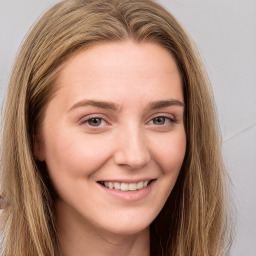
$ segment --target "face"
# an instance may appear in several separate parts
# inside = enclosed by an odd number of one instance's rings
[[[145,43],[137,44],[131,41],[105,43],[95,46],[70,58],[63,67],[57,82],[58,90],[47,106],[41,128],[36,140],[35,153],[38,160],[46,162],[49,174],[58,196],[57,202],[59,212],[67,213],[67,218],[89,223],[95,228],[99,228],[117,234],[133,234],[147,228],[159,213],[166,201],[175,183],[183,161],[186,145],[186,138],[183,121],[184,103],[181,78],[178,69],[172,56],[167,50],[153,43]]]

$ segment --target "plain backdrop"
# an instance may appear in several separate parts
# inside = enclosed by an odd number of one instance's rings
[[[256,256],[256,141],[256,0],[162,0],[157,1],[167,8],[177,18],[190,34],[198,46],[211,80],[216,101],[220,124],[223,136],[223,154],[225,163],[232,182],[231,189],[237,210],[237,232],[236,239],[232,248],[231,256]],[[41,14],[58,1],[54,0],[0,0],[0,103],[2,107],[7,82],[15,55],[27,31]]]

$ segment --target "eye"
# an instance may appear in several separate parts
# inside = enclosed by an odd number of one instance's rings
[[[88,120],[85,122],[89,124],[88,125],[95,127],[97,127],[101,126],[104,121],[102,118],[92,118]]]
[[[175,121],[169,117],[161,116],[159,116],[154,118],[149,122],[152,124],[156,125],[161,126],[174,123]]]
[[[103,118],[99,116],[87,116],[89,117],[85,118],[80,122],[81,124],[86,126],[86,127],[94,130],[95,129],[103,128],[109,125],[109,123]]]
[[[111,126],[111,123],[105,120],[108,118],[104,115],[98,114],[93,114],[83,117],[82,119],[79,123],[83,132],[92,133],[99,133],[107,131]]]
[[[153,124],[157,125],[161,125],[165,124],[166,120],[166,117],[157,117],[152,120],[153,122]]]

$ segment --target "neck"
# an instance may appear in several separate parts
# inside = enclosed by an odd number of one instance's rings
[[[116,234],[91,224],[87,221],[79,214],[75,215],[69,207],[64,208],[61,202],[56,204],[57,224],[57,230],[61,252],[61,256],[94,256],[98,255],[111,256],[115,255],[124,256],[150,256],[150,241],[149,228],[141,231],[135,234]]]

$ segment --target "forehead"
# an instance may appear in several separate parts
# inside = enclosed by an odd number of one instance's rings
[[[88,71],[99,72],[102,68],[105,71],[114,71],[113,67],[118,67],[118,70],[128,74],[129,70],[136,73],[144,71],[151,68],[155,68],[155,71],[168,72],[177,72],[178,70],[175,60],[171,53],[163,47],[155,43],[151,42],[137,43],[131,40],[124,41],[108,42],[99,43],[95,45],[77,53],[69,58],[64,65],[63,72],[61,72],[61,77],[65,71],[79,72],[83,69],[85,64]]]
[[[121,42],[112,42],[102,43],[80,52],[73,56],[65,63],[57,81],[60,89],[59,92],[70,96],[75,94],[75,98],[84,97],[85,94],[94,97],[99,97],[105,98],[118,96],[118,93],[125,93],[126,97],[134,97],[135,92],[141,92],[143,96],[150,98],[157,94],[166,95],[171,93],[180,100],[183,100],[182,84],[180,74],[174,58],[168,50],[156,44],[148,42],[139,44],[129,40]]]

